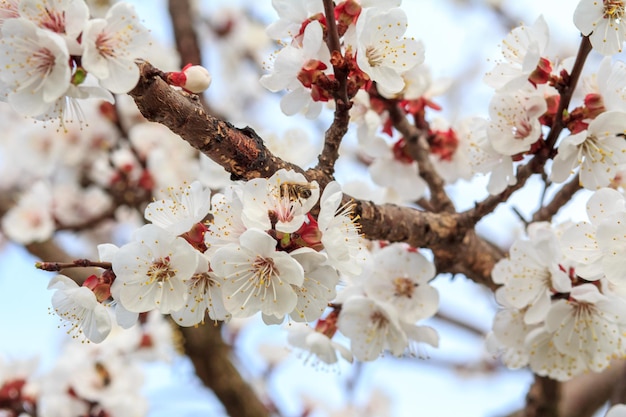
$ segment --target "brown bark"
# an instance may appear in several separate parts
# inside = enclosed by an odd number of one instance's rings
[[[220,326],[214,326],[210,323],[196,328],[192,327],[180,328],[185,340],[185,353],[189,356],[193,363],[197,374],[204,384],[212,390],[224,406],[229,416],[234,417],[268,417],[270,414],[266,406],[261,402],[256,394],[234,366],[231,360],[231,348],[224,342],[220,332]]]
[[[148,120],[161,123],[230,172],[233,179],[249,179],[270,176],[281,168],[303,172],[300,168],[273,155],[265,146],[261,138],[250,128],[239,129],[226,122],[206,113],[200,104],[194,97],[173,89],[160,78],[160,71],[145,62],[140,65],[142,76],[137,86],[129,93],[135,100],[141,112]],[[455,213],[427,213],[408,207],[402,207],[390,204],[379,205],[366,201],[354,200],[356,213],[365,238],[395,242],[405,242],[415,247],[429,247],[445,258],[445,270],[440,272],[465,273],[469,278],[492,288],[490,269],[501,257],[501,253],[495,251],[489,243],[474,235],[467,235],[474,227],[474,217]],[[305,174],[309,180],[317,180],[323,188],[333,177],[321,169],[309,169]]]

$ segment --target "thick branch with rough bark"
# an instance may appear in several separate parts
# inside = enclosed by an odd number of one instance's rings
[[[249,127],[240,129],[207,113],[196,96],[187,95],[170,87],[161,77],[161,72],[148,63],[140,63],[141,77],[138,84],[129,94],[135,101],[144,117],[151,121],[161,123],[230,172],[233,179],[249,179],[271,175],[282,168],[302,171],[299,167],[281,160],[270,153],[259,136]]]
[[[160,71],[146,63],[141,63],[141,82],[129,93],[135,100],[141,112],[148,120],[161,123],[230,172],[233,179],[249,179],[270,176],[281,168],[302,172],[302,169],[275,156],[265,147],[261,138],[250,128],[238,129],[228,123],[206,113],[194,98],[172,88],[160,78]],[[466,239],[467,232],[473,229],[472,217],[463,217],[454,213],[426,213],[407,207],[402,207],[390,204],[378,205],[371,202],[356,200],[354,213],[358,216],[364,236],[370,239],[405,242],[415,247],[426,247],[436,250],[442,255],[447,253],[451,259],[446,259],[444,272],[465,273],[472,279],[492,287],[489,270],[500,258],[493,250],[483,251],[491,245],[476,236]],[[309,169],[305,174],[309,180],[316,180],[323,187],[333,179],[328,172],[317,169]]]
[[[231,361],[231,348],[223,340],[220,330],[221,326],[215,326],[209,324],[199,327],[180,328],[185,340],[185,352],[193,362],[197,374],[204,384],[212,390],[224,406],[229,416],[234,417],[268,417],[270,413],[265,405],[261,403],[258,397],[251,387],[242,377]]]

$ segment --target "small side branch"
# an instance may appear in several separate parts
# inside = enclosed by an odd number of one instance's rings
[[[535,173],[540,172],[546,159],[538,156],[535,156],[532,160],[525,165],[519,168],[517,172],[517,182],[513,185],[508,186],[504,191],[496,195],[491,195],[481,202],[476,204],[474,208],[461,213],[463,219],[462,222],[469,224],[475,224],[481,219],[493,211],[501,203],[507,201],[512,194],[523,187],[530,176]]]
[[[560,189],[549,203],[541,208],[533,215],[532,220],[533,222],[546,221],[550,221],[555,214],[572,199],[575,193],[581,189],[579,175],[577,174],[566,184]]]
[[[442,212],[453,213],[456,211],[452,202],[444,188],[445,182],[437,172],[429,158],[430,150],[427,140],[427,136],[428,132],[421,130],[409,123],[406,117],[400,110],[396,104],[392,102],[388,107],[390,116],[395,128],[404,136],[410,156],[417,162],[420,176],[425,180],[429,187],[431,195],[430,202],[437,212]]]
[[[80,259],[70,262],[37,262],[35,265],[36,268],[47,271],[52,272],[58,272],[64,269],[75,268],[81,268],[94,267],[106,269],[111,269],[113,265],[109,262],[103,262],[91,261],[87,259]]]
[[[168,0],[168,8],[171,19],[176,45],[178,51],[183,65],[190,63],[194,65],[201,65],[202,63],[198,40],[193,20],[192,7],[189,0]]]
[[[559,404],[561,393],[561,383],[555,380],[545,377],[536,376],[535,380],[528,393],[524,417],[559,417]]]
[[[349,118],[349,112],[351,104],[347,89],[347,82],[349,70],[341,51],[338,29],[335,21],[334,8],[334,2],[331,0],[323,0],[326,19],[326,43],[331,54],[331,61],[336,82],[337,88],[333,93],[333,97],[335,102],[335,112],[333,122],[325,134],[323,151],[318,158],[318,164],[316,168],[322,171],[328,178],[332,178],[334,171],[334,166],[339,156],[339,148],[342,140],[348,130]]]
[[[560,100],[555,119],[551,127],[550,133],[546,139],[546,146],[549,150],[555,145],[561,132],[565,126],[563,120],[564,114],[568,107],[577,84],[582,72],[587,57],[592,50],[592,46],[588,36],[583,36],[579,48],[574,65],[565,85],[560,87]]]

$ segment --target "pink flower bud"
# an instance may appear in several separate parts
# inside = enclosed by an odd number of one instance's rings
[[[181,72],[171,72],[167,74],[167,81],[172,85],[178,86],[191,93],[199,94],[206,90],[210,85],[212,79],[207,69],[201,66],[188,64],[183,69]]]
[[[206,90],[210,86],[212,78],[207,69],[203,67],[198,65],[186,67],[183,71],[187,78],[186,83],[182,87],[190,92],[198,94]]]

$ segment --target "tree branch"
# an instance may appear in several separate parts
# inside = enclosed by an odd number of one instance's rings
[[[533,222],[546,221],[550,221],[555,214],[565,205],[569,202],[575,193],[581,189],[580,184],[579,175],[577,174],[557,192],[551,201],[546,205],[542,207],[533,215],[532,220]]]
[[[148,120],[161,123],[222,166],[236,179],[249,179],[270,176],[281,168],[290,169],[302,172],[300,168],[273,155],[265,147],[262,140],[250,128],[238,129],[230,124],[205,113],[198,102],[187,95],[173,89],[158,77],[161,72],[147,63],[141,63],[142,76],[136,88],[130,92],[142,113]],[[494,288],[490,278],[491,268],[502,256],[495,248],[473,234],[467,234],[474,227],[473,218],[452,213],[426,213],[407,207],[401,207],[389,204],[379,205],[366,201],[355,201],[355,211],[365,237],[376,240],[387,240],[393,242],[405,242],[415,247],[428,247],[436,251],[440,257],[440,272],[463,273],[475,281]],[[310,169],[305,172],[308,179],[317,181],[323,189],[332,178],[327,172],[317,169]],[[344,202],[351,201],[350,197],[346,196]]]
[[[528,393],[524,417],[559,417],[559,404],[561,393],[561,383],[555,380],[545,377],[535,376],[535,380]]]
[[[417,162],[420,176],[425,180],[429,187],[431,203],[436,211],[451,213],[456,211],[452,202],[444,189],[445,183],[441,177],[436,171],[429,157],[430,153],[430,147],[427,141],[428,132],[420,129],[409,123],[405,115],[394,101],[389,101],[388,106],[389,114],[394,126],[404,137],[407,145],[407,149],[411,157]]]
[[[334,2],[331,0],[323,0],[326,19],[326,42],[331,54],[331,61],[336,82],[337,82],[337,90],[333,92],[335,104],[335,110],[333,122],[326,132],[325,135],[323,151],[318,158],[318,164],[316,168],[324,172],[329,178],[333,176],[334,172],[334,166],[339,156],[339,148],[342,140],[348,130],[349,118],[349,112],[351,105],[348,95],[347,86],[348,68],[344,58],[341,52],[338,29],[335,21],[334,8]]]
[[[140,63],[141,76],[138,84],[129,94],[135,101],[143,116],[150,121],[161,123],[230,172],[233,179],[250,179],[262,176],[270,176],[281,168],[303,172],[298,166],[286,162],[274,156],[265,146],[261,138],[249,127],[239,129],[228,123],[206,113],[200,102],[195,97],[173,89],[161,78],[162,72],[146,62]]]
[[[182,65],[190,63],[194,65],[202,65],[202,60],[197,35],[196,36],[194,21],[192,13],[192,8],[189,0],[168,0],[168,8],[172,24],[176,46],[180,56]]]
[[[193,362],[197,374],[204,384],[214,392],[224,406],[229,416],[234,417],[269,417],[270,413],[267,408],[260,400],[249,384],[244,380],[231,361],[231,348],[223,341],[220,330],[220,326],[215,326],[209,324],[197,327],[182,327],[181,331],[185,339],[185,352]]]

